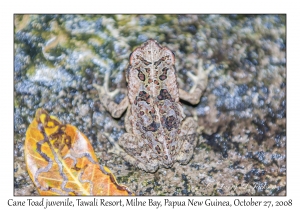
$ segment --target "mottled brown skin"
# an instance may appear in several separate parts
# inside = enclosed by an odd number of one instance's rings
[[[193,90],[189,92],[179,90],[176,75],[174,54],[166,47],[162,47],[154,40],[149,40],[140,47],[134,50],[130,57],[130,63],[126,73],[126,78],[128,85],[128,96],[119,104],[115,104],[108,92],[107,83],[105,88],[94,85],[99,91],[100,99],[105,108],[115,117],[120,117],[127,107],[128,109],[125,119],[125,125],[127,133],[123,134],[119,140],[119,144],[124,150],[119,151],[125,160],[148,172],[154,172],[160,167],[164,167],[169,168],[177,161],[182,164],[187,164],[192,157],[197,138],[197,124],[193,118],[185,118],[182,106],[179,100],[179,93],[184,94],[183,99],[193,104],[199,103],[200,98],[207,83],[207,77],[199,67],[202,75],[191,75],[194,82]]]

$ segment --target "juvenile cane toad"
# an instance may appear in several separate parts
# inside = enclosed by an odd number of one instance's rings
[[[186,118],[181,104],[178,99],[180,98],[193,104],[199,103],[202,94],[207,84],[207,75],[202,68],[202,61],[199,62],[198,71],[196,76],[189,72],[188,75],[193,81],[193,86],[189,92],[183,90],[178,88],[175,66],[175,57],[171,50],[166,47],[163,47],[154,40],[149,40],[143,44],[131,53],[129,66],[126,73],[127,86],[128,92],[126,97],[118,104],[114,103],[112,98],[114,93],[108,91],[108,81],[109,75],[106,74],[105,81],[103,86],[93,85],[98,90],[100,100],[106,110],[110,112],[114,118],[119,118],[126,109],[125,124],[126,133],[121,136],[118,142],[123,149],[119,149],[119,154],[127,161],[141,169],[147,172],[154,172],[160,167],[170,168],[176,160],[181,164],[187,164],[193,155],[193,151],[197,141],[198,136],[196,131],[197,123],[193,118],[189,117]]]

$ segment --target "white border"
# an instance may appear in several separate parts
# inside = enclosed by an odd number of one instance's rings
[[[299,155],[299,143],[297,130],[299,130],[299,122],[300,117],[297,109],[300,105],[298,100],[299,82],[299,36],[299,13],[296,1],[260,0],[244,1],[239,0],[229,1],[220,0],[216,1],[200,1],[192,0],[170,1],[154,0],[148,1],[132,0],[134,1],[126,0],[92,1],[88,0],[82,1],[69,1],[55,0],[49,1],[27,0],[16,0],[12,1],[1,1],[0,6],[0,19],[1,33],[0,37],[1,47],[0,51],[1,55],[1,72],[0,95],[2,99],[0,110],[0,123],[1,135],[0,158],[1,164],[0,177],[0,206],[7,207],[7,200],[13,198],[20,200],[25,200],[30,197],[13,197],[13,117],[13,14],[18,13],[136,13],[140,14],[147,13],[216,13],[214,14],[223,13],[278,13],[287,14],[287,86],[288,90],[287,97],[287,172],[288,176],[287,197],[254,197],[255,200],[273,200],[271,201],[293,199],[293,207],[300,207],[299,202],[299,185],[298,181],[299,165],[298,161]],[[237,197],[213,197],[210,199],[229,200],[233,201]],[[168,197],[174,200],[187,200],[187,197]],[[163,201],[166,197],[151,197],[154,199]],[[104,197],[108,200],[115,200],[120,198],[116,198]],[[200,200],[205,200],[206,198],[200,197],[196,198]],[[143,209],[155,209],[150,207],[143,207]],[[62,209],[65,207],[57,207],[54,209]],[[140,199],[148,200],[147,196]],[[10,207],[15,209],[20,207]],[[249,196],[244,199],[250,199]]]

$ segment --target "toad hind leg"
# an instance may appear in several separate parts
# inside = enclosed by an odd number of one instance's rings
[[[113,150],[111,152],[115,153],[117,155],[122,157],[132,165],[133,165],[147,172],[151,172],[152,173],[156,171],[158,169],[159,165],[157,159],[153,158],[146,154],[150,154],[148,146],[144,145],[140,139],[136,136],[132,134],[128,133],[123,134],[118,140],[119,144],[114,141],[107,133],[103,134],[108,138],[110,142],[113,146]]]
[[[198,134],[196,130],[197,130],[197,124],[193,118],[191,117],[187,117],[183,122],[181,127],[181,131],[182,131],[179,137],[179,141],[182,141],[181,146],[179,149],[179,151],[176,157],[176,161],[177,161],[181,164],[187,164],[190,160],[192,158],[194,149],[197,143]]]

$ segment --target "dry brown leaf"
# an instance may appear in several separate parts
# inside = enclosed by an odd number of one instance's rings
[[[28,173],[39,191],[40,195],[129,195],[131,194],[127,187],[118,184],[115,178],[108,168],[99,165],[96,157],[90,142],[85,135],[80,132],[77,128],[69,124],[65,125],[60,122],[56,117],[49,115],[44,109],[37,109],[35,118],[28,128],[26,133],[25,148],[25,157]]]

